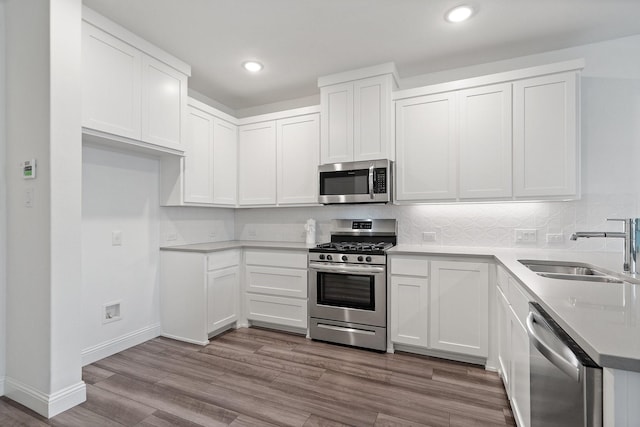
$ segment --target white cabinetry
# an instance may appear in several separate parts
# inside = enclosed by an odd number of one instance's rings
[[[434,349],[459,353],[487,358],[488,351],[488,264],[480,262],[440,261],[433,260],[431,264],[431,279],[429,313],[430,335],[429,346]]]
[[[238,175],[239,193],[238,202],[242,206],[276,205],[276,178],[277,174],[276,163],[276,126],[275,121],[264,122],[245,125],[239,127],[239,168]]]
[[[306,331],[307,325],[307,251],[301,251],[256,249],[246,249],[245,254],[245,268],[244,272],[245,290],[245,312],[247,320],[252,323],[265,324],[269,326],[287,330]]]
[[[383,64],[385,65],[320,78],[318,84],[321,90],[322,125],[321,136],[321,164],[363,160],[386,159],[394,159],[392,128],[392,113],[391,94],[396,85],[396,73],[394,64]],[[362,78],[368,75],[373,77]]]
[[[514,182],[515,195],[525,197],[558,196],[572,196],[576,194],[578,184],[577,99],[577,81],[575,72],[569,72],[518,81],[514,83]]]
[[[277,201],[278,205],[307,204],[318,204],[318,175],[317,171],[319,160],[320,119],[319,114],[315,113],[276,121],[277,133]]]
[[[441,356],[448,355],[455,359],[469,357],[476,361],[488,357],[488,263],[476,262],[459,259],[433,259],[418,255],[390,255],[390,319],[391,341],[396,344],[407,345],[424,353]]]
[[[530,298],[517,282],[501,266],[497,266],[497,279],[496,294],[497,298],[498,348],[499,369],[519,427],[526,427],[530,426],[529,355],[529,339],[525,328],[528,305]]]
[[[83,46],[82,53],[83,75],[83,127],[86,133],[98,132],[105,133],[97,135],[108,139],[121,137],[137,146],[141,142],[150,144],[147,148],[166,149],[181,152],[184,140],[187,98],[187,80],[190,73],[190,67],[89,9],[83,8]]]
[[[207,345],[210,336],[232,327],[238,318],[239,278],[240,252],[237,248],[229,250],[207,253],[162,250],[160,254],[160,298],[162,335],[171,338],[203,345]]]
[[[192,203],[225,206],[236,206],[237,143],[237,126],[214,115],[216,111],[206,105],[190,99],[184,165],[184,203]]]
[[[455,93],[446,93],[396,101],[396,129],[397,151],[396,174],[396,201],[451,200],[456,198],[456,179],[457,171],[456,148],[456,116]]]

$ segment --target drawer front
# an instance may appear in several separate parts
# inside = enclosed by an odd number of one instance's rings
[[[529,310],[528,304],[530,299],[526,293],[521,287],[513,278],[509,277],[508,281],[509,285],[508,297],[511,308],[523,327],[526,325],[526,318],[528,314]]]
[[[306,329],[307,327],[307,301],[303,299],[289,298],[258,294],[246,293],[247,320],[259,321],[273,324]]]
[[[240,251],[236,249],[232,249],[234,250],[229,250],[211,253],[207,255],[207,270],[215,270],[239,265],[240,261]]]
[[[307,298],[307,270],[280,268],[248,265],[245,269],[246,291],[251,292],[298,298]]]
[[[417,256],[406,256],[398,257],[392,256],[390,259],[390,268],[391,274],[428,277],[429,271],[429,261],[425,257]]]
[[[502,266],[498,265],[497,268],[496,280],[499,287],[506,296],[508,293],[508,284],[509,276],[505,269]]]
[[[308,253],[305,251],[269,251],[247,250],[245,253],[245,264],[250,265],[259,265],[275,267],[302,268],[306,269]]]

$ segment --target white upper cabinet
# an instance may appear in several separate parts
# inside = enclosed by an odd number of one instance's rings
[[[263,122],[239,126],[239,193],[238,202],[242,206],[276,205],[276,125],[275,121]]]
[[[182,152],[186,131],[187,80],[190,73],[189,66],[91,10],[83,7],[82,47],[83,81],[83,129],[94,136],[96,130],[101,137],[141,146],[140,142],[148,144],[147,148],[173,152]],[[131,141],[121,141],[120,136]]]
[[[488,320],[489,316],[488,303],[488,264],[480,262],[438,261],[431,261],[431,280],[429,304],[430,348],[441,350],[482,357],[488,357]]]
[[[236,183],[237,167],[237,126],[213,115],[216,111],[203,104],[191,99],[188,109],[187,131],[185,140],[184,179],[184,203],[206,204],[222,206],[235,206],[237,189]]]
[[[303,204],[318,204],[318,175],[317,170],[319,162],[319,155],[320,123],[318,113],[277,120],[277,201],[278,205]]]
[[[142,53],[128,44],[83,21],[82,34],[82,62],[83,66],[82,99],[82,112],[83,126],[89,128],[134,139],[141,139],[141,81]]]
[[[456,196],[456,180],[457,170],[456,147],[456,100],[455,93],[438,94],[396,101],[396,129],[397,151],[396,174],[396,201],[453,200]]]
[[[578,159],[577,118],[577,81],[575,72],[568,72],[518,81],[514,83],[514,191],[516,197],[575,196],[578,192]]]
[[[397,75],[394,64],[388,63],[379,66],[322,77],[317,81],[321,91],[321,110],[322,114],[321,135],[321,154],[320,159],[322,164],[377,159],[394,159],[394,141],[392,133],[392,111],[391,92],[396,87]]]
[[[507,83],[463,90],[458,93],[459,105],[459,198],[464,199],[508,198],[512,196],[512,151],[511,120],[512,116],[511,105],[511,84]]]

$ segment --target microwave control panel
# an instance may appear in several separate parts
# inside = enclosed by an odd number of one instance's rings
[[[387,193],[386,183],[387,183],[386,179],[387,169],[385,168],[376,168],[374,172],[374,193],[379,194],[383,194]]]

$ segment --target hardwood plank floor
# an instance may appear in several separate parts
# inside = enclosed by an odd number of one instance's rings
[[[0,426],[73,426],[90,427],[113,426],[166,427],[222,426],[245,427],[289,426],[440,426],[453,427],[476,426],[515,426],[514,420],[499,376],[478,366],[403,353],[384,354],[308,340],[302,336],[258,328],[245,328],[228,332],[211,340],[208,346],[202,347],[159,337],[83,368],[83,378],[87,385],[87,401],[49,420],[4,397],[0,398]]]

